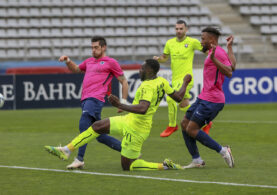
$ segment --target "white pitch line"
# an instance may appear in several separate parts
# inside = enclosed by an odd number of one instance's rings
[[[215,120],[215,122],[230,123],[244,123],[249,124],[247,123],[258,124],[262,124],[260,123],[265,124],[277,124],[277,121],[247,121],[233,120]]]
[[[147,179],[157,180],[166,181],[174,181],[188,183],[192,183],[211,184],[225,185],[234,186],[252,187],[265,188],[270,188],[277,189],[277,186],[261,185],[245,184],[233,183],[223,182],[203,181],[188,180],[180,179],[167,178],[153,177],[137,175],[116,174],[110,173],[89,172],[85,171],[77,171],[61,170],[57,169],[37,168],[28,167],[14,166],[10,166],[0,165],[0,168],[19,169],[29,170],[46,171],[54,172],[71,173],[79,174],[98,175],[103,176],[122,177],[134,178]]]

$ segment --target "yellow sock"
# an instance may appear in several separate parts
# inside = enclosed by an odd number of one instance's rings
[[[73,151],[86,144],[92,140],[93,139],[94,139],[101,135],[99,134],[94,131],[92,127],[89,127],[88,129],[80,134],[70,142],[67,146],[71,152],[72,151]]]
[[[145,161],[141,159],[138,159],[134,161],[133,162],[130,167],[130,171],[134,171],[139,170],[137,171],[144,170],[164,170],[163,164],[161,163],[154,163]]]
[[[189,109],[191,105],[189,105],[185,107],[180,107],[180,110],[184,112],[185,113],[186,113],[188,109]]]
[[[167,100],[166,98],[168,105],[168,111],[169,125],[170,127],[174,127],[176,126],[177,116],[177,105],[176,103],[173,99],[168,96],[167,95]]]

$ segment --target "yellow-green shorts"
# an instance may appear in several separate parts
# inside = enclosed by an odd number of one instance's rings
[[[140,155],[143,142],[145,141],[144,138],[137,133],[127,121],[126,115],[122,115],[124,116],[120,116],[110,117],[110,134],[117,135],[119,135],[123,137],[121,145],[122,149],[121,150],[121,155],[127,158],[132,159],[137,159]]]
[[[183,79],[179,79],[172,81],[172,88],[176,91],[178,91],[181,87],[183,83]],[[193,79],[189,84],[186,89],[186,93],[185,94],[184,99],[190,99],[191,97],[190,93],[189,93],[191,89],[193,86]]]

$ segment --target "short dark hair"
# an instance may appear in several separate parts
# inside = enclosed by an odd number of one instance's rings
[[[107,44],[105,38],[101,36],[95,36],[91,38],[91,42],[98,42],[99,40],[99,45],[102,46],[106,46]]]
[[[185,24],[183,25],[187,26],[187,23],[183,20],[179,20],[175,23],[178,24]]]
[[[202,30],[202,33],[205,32],[206,32],[213,35],[218,38],[221,34],[219,30],[217,28],[211,27],[207,27]]]
[[[146,66],[150,67],[154,72],[155,74],[159,71],[160,67],[160,65],[158,61],[153,59],[147,59],[146,61],[145,59],[146,65]]]

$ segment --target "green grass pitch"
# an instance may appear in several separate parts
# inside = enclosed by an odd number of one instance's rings
[[[120,154],[99,143],[95,140],[89,143],[85,159],[85,167],[83,171],[90,172],[117,174],[117,176],[105,175],[92,175],[67,172],[58,172],[37,170],[14,169],[1,166],[15,166],[64,170],[66,166],[72,161],[76,153],[71,156],[68,162],[62,161],[44,151],[43,145],[65,145],[78,134],[78,123],[81,112],[80,108],[23,110],[7,111],[0,110],[0,191],[0,195],[13,194],[202,194],[277,194],[277,104],[252,104],[250,105],[226,105],[224,109],[215,120],[210,135],[221,144],[231,146],[236,165],[234,169],[228,168],[220,155],[198,143],[200,154],[206,163],[206,167],[202,169],[194,169],[179,171],[146,171],[126,172],[121,170],[120,161]],[[162,138],[158,136],[167,124],[167,107],[161,107],[155,115],[152,130],[148,140],[144,143],[142,151],[143,159],[154,162],[161,162],[166,158],[170,158],[183,165],[190,163],[191,158],[185,146],[180,129],[168,138]],[[199,181],[219,182],[243,184],[274,186],[273,188],[224,185],[217,184],[158,180],[127,177],[120,176],[119,174],[128,175],[136,175],[152,177]],[[117,115],[115,108],[105,107],[102,114],[102,118]],[[183,116],[179,111],[178,116],[178,124]]]

